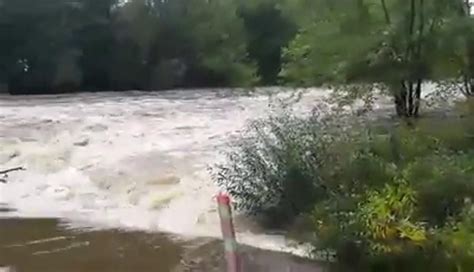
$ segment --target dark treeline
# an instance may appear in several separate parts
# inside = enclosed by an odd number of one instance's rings
[[[294,23],[283,16],[279,8],[272,3],[264,1],[247,5],[235,0],[132,0],[126,1],[108,0],[0,0],[0,83],[12,93],[43,93],[116,90],[154,90],[183,87],[241,86],[261,84],[275,84],[281,67],[281,52],[297,31]]]

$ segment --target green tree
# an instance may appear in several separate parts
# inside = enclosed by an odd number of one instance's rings
[[[12,92],[34,92],[38,93],[85,90],[90,91],[140,89],[160,89],[178,87],[205,86],[241,86],[254,84],[257,80],[256,67],[249,57],[247,51],[247,37],[242,19],[237,14],[239,3],[233,0],[216,1],[198,0],[184,1],[133,0],[124,2],[113,0],[72,0],[62,1],[56,0],[46,1],[20,0],[18,1],[3,1],[0,5],[0,28],[2,32],[2,41],[0,55],[0,81],[8,83]]]
[[[98,91],[101,90],[108,90],[111,88],[109,71],[111,67],[113,56],[111,48],[113,48],[114,41],[112,19],[112,8],[117,0],[79,0],[80,14],[80,25],[75,32],[75,44],[80,48],[80,55],[79,62],[83,75],[82,87],[88,90]]]
[[[237,10],[238,6],[236,2],[232,0],[209,1],[201,0],[186,1],[188,12],[186,19],[186,28],[191,34],[195,43],[195,49],[197,52],[197,66],[210,72],[219,77],[224,81],[219,84],[228,84],[232,86],[239,86],[252,84],[256,82],[257,78],[256,70],[254,64],[250,62],[247,52],[246,35],[244,28],[242,19],[238,17]]]
[[[66,85],[75,85],[79,83],[81,76],[76,64],[77,48],[73,42],[72,32],[75,28],[78,8],[77,3],[73,1],[68,2],[56,0],[42,2],[27,0],[5,1],[0,7],[0,26],[2,30],[0,50],[0,72],[3,78],[9,85],[12,92],[49,92]]]
[[[442,48],[442,52],[444,55],[444,63],[435,66],[439,68],[438,74],[451,76],[454,80],[450,83],[454,83],[454,87],[459,90],[466,96],[474,96],[474,18],[472,15],[472,9],[468,0],[463,1],[457,1],[457,15],[445,21],[445,31],[440,38],[440,45]]]
[[[296,32],[296,23],[283,13],[282,8],[273,1],[253,1],[239,8],[241,16],[244,20],[246,32],[248,33],[248,50],[250,57],[256,61],[258,66],[258,73],[261,78],[261,83],[266,84],[276,84],[281,68],[281,57],[283,48],[286,47]]]
[[[463,1],[432,0],[434,1],[416,0],[405,1],[399,0],[361,0],[333,1],[317,0],[318,11],[312,14],[312,20],[304,20],[305,24],[284,55],[286,62],[282,74],[288,81],[299,82],[306,85],[328,84],[369,84],[381,87],[393,95],[398,115],[405,117],[417,117],[419,112],[423,81],[451,77],[448,73],[435,74],[434,70],[442,70],[437,66],[449,63],[444,50],[441,37],[453,35],[446,22],[457,21],[460,17],[459,8]],[[469,31],[462,34],[464,38],[469,37]]]
[[[154,63],[149,59],[152,55],[153,46],[158,36],[158,17],[149,1],[145,0],[135,0],[127,2],[113,13],[113,46],[110,50],[112,55],[111,66],[109,70],[110,81],[111,87],[115,90],[148,89],[156,87],[150,84],[150,67]]]
[[[465,56],[463,64],[462,75],[462,81],[463,87],[462,91],[465,95],[470,96],[474,96],[474,28],[473,5],[472,1],[465,0],[463,4],[460,9],[461,24],[464,26],[462,35],[465,39]]]

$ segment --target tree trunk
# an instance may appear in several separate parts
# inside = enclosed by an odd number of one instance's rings
[[[385,19],[387,24],[390,25],[391,23],[391,19],[390,14],[387,7],[386,2],[385,0],[381,0],[382,7],[384,12]]]
[[[412,81],[408,82],[408,99],[407,104],[408,112],[407,112],[409,117],[413,116],[414,110],[414,85]]]
[[[468,89],[466,90],[469,96],[474,96],[474,38],[470,37],[468,37],[467,61],[466,74],[466,79],[468,83]]]
[[[474,96],[474,38],[472,37],[474,34],[470,33],[466,33],[466,60],[465,67],[463,67],[462,75],[463,85],[462,93],[466,96]],[[471,17],[471,5],[469,0],[465,0],[461,5],[460,9],[460,16],[467,17]]]
[[[467,58],[467,62],[465,65],[462,77],[463,85],[462,93],[466,96],[474,96],[474,44],[473,46],[474,39],[472,39],[468,38]]]
[[[409,20],[409,25],[407,41],[406,56],[406,60],[410,60],[412,56],[413,41],[412,40],[414,33],[415,29],[416,13],[416,5],[415,0],[411,0],[411,4]]]
[[[421,103],[422,83],[423,83],[422,79],[418,79],[414,81],[408,80],[402,81],[400,85],[400,89],[394,93],[394,97],[397,116],[404,118],[415,118],[419,117]]]
[[[419,117],[420,106],[421,102],[422,82],[422,80],[420,79],[418,79],[416,87],[415,96],[415,102],[413,116],[415,117]]]
[[[404,59],[407,71],[404,79],[401,80],[401,87],[399,91],[395,93],[395,102],[397,115],[404,118],[417,117],[419,114],[420,103],[422,87],[422,79],[423,73],[421,65],[421,61],[424,26],[424,0],[419,0],[419,6],[416,0],[411,0],[410,11],[408,15],[407,43]],[[419,17],[418,36],[415,30],[417,19]]]
[[[422,87],[422,82],[423,82],[422,78],[424,75],[424,69],[422,62],[422,55],[424,40],[423,36],[425,31],[425,4],[424,0],[419,0],[419,22],[418,33],[417,46],[415,54],[415,61],[417,64],[415,73],[416,83],[411,83],[415,85],[415,90],[414,96],[411,102],[413,107],[413,111],[411,113],[413,117],[418,117],[420,108]]]
[[[467,16],[471,16],[471,4],[469,0],[465,0],[464,2],[464,6],[465,12],[467,15]]]
[[[425,30],[424,0],[411,0],[411,7],[409,17],[409,27],[407,35],[407,45],[405,57],[405,61],[407,66],[407,78],[403,80],[401,94],[397,103],[397,115],[409,118],[414,117],[418,117],[420,109],[422,86],[424,74],[424,69],[422,59],[422,54],[424,39],[423,35]],[[417,31],[414,30],[417,25]],[[403,107],[398,106],[403,104]]]
[[[407,107],[406,109],[407,101],[407,87],[405,81],[400,82],[400,88],[399,90],[395,90],[394,96],[396,109],[397,116],[402,117],[407,117]]]

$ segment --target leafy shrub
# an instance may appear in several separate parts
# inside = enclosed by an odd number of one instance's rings
[[[442,263],[439,264],[444,271],[471,271],[474,266],[474,213],[472,209],[467,209],[460,220],[451,220],[448,225],[441,229],[436,234],[436,239],[437,245],[440,251]]]
[[[312,208],[314,200],[324,196],[324,189],[321,185],[318,169],[324,159],[325,155],[321,153],[333,140],[324,133],[323,124],[312,118],[309,120],[292,116],[288,112],[284,114],[272,117],[267,120],[261,120],[251,123],[241,138],[232,143],[233,150],[227,154],[227,162],[216,166],[213,170],[214,178],[218,185],[225,188],[234,198],[238,209],[253,214],[262,213],[274,217],[275,221],[287,221],[295,216]]]
[[[393,253],[400,254],[408,247],[413,247],[422,246],[426,241],[426,231],[423,225],[418,222],[411,222],[414,216],[416,203],[416,192],[404,183],[394,185],[387,185],[382,191],[369,191],[365,202],[359,205],[358,221],[359,220],[363,230],[361,234],[369,243],[370,249],[375,253]]]
[[[448,265],[453,263],[446,258],[452,255],[439,253],[446,251],[449,244],[434,242],[440,240],[439,236],[447,230],[450,235],[463,235],[453,228],[463,219],[465,209],[471,207],[470,200],[474,199],[474,150],[467,149],[460,153],[457,148],[451,149],[449,145],[444,147],[442,138],[435,138],[418,129],[409,129],[412,133],[406,133],[407,128],[402,127],[395,130],[390,137],[370,136],[362,145],[356,160],[352,162],[357,171],[347,167],[341,168],[337,179],[328,179],[324,182],[330,182],[343,190],[331,190],[332,196],[317,205],[313,213],[315,228],[318,239],[315,243],[316,248],[334,251],[339,262],[348,263],[353,267],[358,265],[365,270],[381,271],[394,268],[399,270],[418,271],[438,270],[432,259],[437,254],[436,260],[445,260]],[[474,258],[474,251],[464,250],[464,258]],[[472,263],[462,261],[462,269],[473,268]],[[354,251],[360,252],[360,256],[354,260]],[[365,177],[356,173],[367,171]],[[466,229],[470,223],[463,223]],[[357,161],[364,157],[362,163]],[[464,242],[472,243],[472,239]]]
[[[339,168],[337,178],[328,178],[323,182],[332,183],[334,187],[343,190],[331,190],[332,195],[316,205],[313,215],[318,239],[315,243],[316,248],[333,251],[340,262],[350,264],[352,268],[358,267],[363,271],[382,271],[389,269],[416,271],[454,271],[471,271],[473,267],[474,252],[470,249],[474,241],[467,231],[474,228],[473,221],[465,221],[465,210],[472,208],[471,201],[474,197],[474,146],[466,144],[462,149],[450,142],[451,136],[447,139],[419,127],[413,128],[401,126],[392,130],[388,136],[365,134],[366,140],[352,141],[359,144],[359,151],[353,154],[357,159],[350,159],[348,167]],[[465,237],[466,248],[451,249],[452,239],[456,240],[460,235]],[[459,126],[453,134],[466,135],[467,126]],[[447,270],[438,270],[441,266]]]

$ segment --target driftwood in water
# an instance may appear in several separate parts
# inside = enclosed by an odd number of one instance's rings
[[[22,171],[26,170],[26,169],[22,167],[18,167],[9,169],[5,170],[1,170],[0,172],[0,175],[3,175],[3,178],[0,178],[0,183],[7,183],[7,182],[6,178],[8,177],[8,173],[19,171]]]

